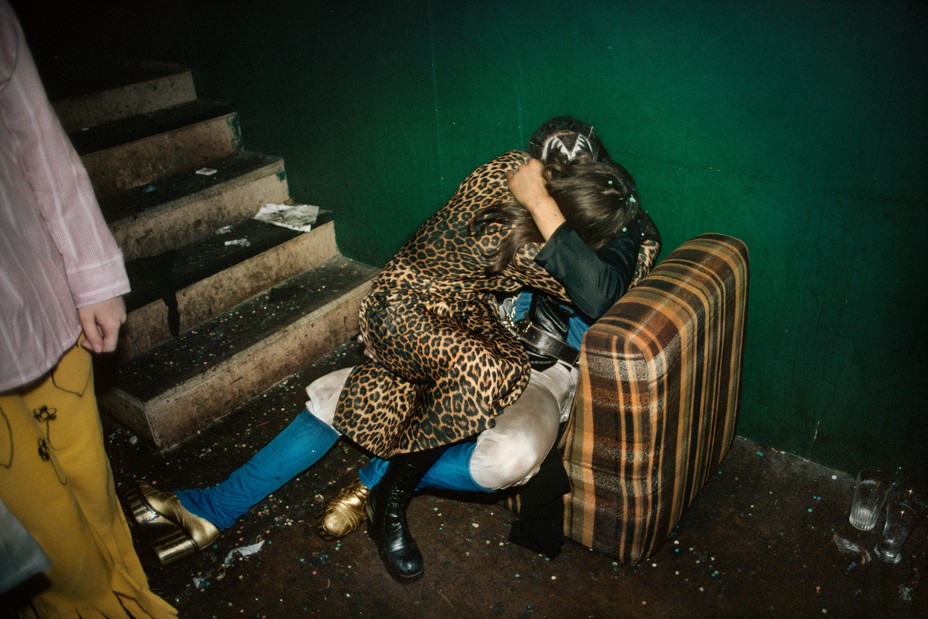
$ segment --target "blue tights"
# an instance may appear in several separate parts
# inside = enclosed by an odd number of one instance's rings
[[[221,530],[231,527],[238,518],[267,496],[313,465],[327,453],[339,438],[339,434],[331,427],[304,409],[289,425],[245,464],[236,470],[224,481],[210,488],[183,490],[176,493],[182,505],[191,512],[209,521]]]
[[[304,409],[285,429],[241,467],[235,470],[224,482],[208,488],[181,490],[175,494],[187,510],[209,521],[221,530],[227,529],[253,506],[313,465],[325,455],[338,440],[339,434],[331,427]],[[421,480],[417,489],[427,488],[479,492],[492,492],[474,481],[470,473],[470,462],[476,443],[471,441],[454,445],[447,449]],[[358,473],[362,483],[371,488],[380,480],[388,465],[388,461],[373,457],[369,464]]]

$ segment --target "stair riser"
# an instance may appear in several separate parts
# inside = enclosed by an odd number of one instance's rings
[[[262,172],[265,176],[252,178],[236,187],[217,186],[207,191],[177,200],[135,218],[125,218],[112,223],[110,227],[118,245],[122,248],[125,260],[129,261],[140,257],[156,255],[176,246],[180,246],[213,233],[218,229],[246,217],[253,217],[266,203],[283,203],[290,198],[282,163]]]
[[[180,318],[180,330],[184,331],[220,313],[292,276],[315,266],[337,254],[333,225],[328,223],[305,234],[177,292],[176,296]],[[121,333],[119,355],[125,358],[134,356],[170,338],[167,306],[159,300],[131,312]]]
[[[161,177],[187,170],[193,173],[209,161],[234,154],[241,149],[241,140],[238,128],[237,114],[233,113],[125,144],[85,154],[82,159],[98,196],[102,197],[150,183]]]
[[[100,400],[102,408],[161,450],[169,449],[220,419],[271,386],[310,364],[316,358],[330,351],[357,332],[357,319],[359,303],[370,287],[366,283],[255,345],[243,350],[223,363],[155,399],[142,403],[117,390],[102,394]]]
[[[195,87],[190,71],[177,74],[68,99],[55,103],[55,109],[62,124],[67,131],[97,126],[104,123],[119,120],[173,106],[196,99]]]
[[[130,358],[142,353],[146,350],[171,338],[168,323],[169,317],[168,308],[162,300],[145,305],[128,314],[126,322],[120,331],[120,335],[116,353],[119,358],[124,359]]]

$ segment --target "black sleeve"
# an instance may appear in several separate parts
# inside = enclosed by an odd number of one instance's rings
[[[637,221],[610,240],[603,248],[594,253],[566,223],[561,225],[549,239],[536,257],[536,261],[540,264],[559,282],[565,287],[568,295],[582,313],[594,320],[599,319],[627,290],[633,274],[641,241],[641,231]]]

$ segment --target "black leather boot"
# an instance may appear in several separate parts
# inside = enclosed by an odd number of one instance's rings
[[[379,553],[389,574],[400,583],[414,582],[424,574],[424,562],[418,547],[409,530],[406,518],[406,511],[418,482],[446,448],[442,447],[419,452],[398,455],[390,458],[388,468],[379,483],[370,491],[365,508],[369,520],[368,533],[377,545]]]

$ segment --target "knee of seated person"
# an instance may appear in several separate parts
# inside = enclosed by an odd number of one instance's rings
[[[491,436],[490,440],[479,441],[472,456],[470,466],[471,476],[477,484],[490,490],[498,490],[525,483],[537,473],[547,452],[541,454],[537,441],[521,440],[517,437],[509,437],[504,441],[494,440]]]

